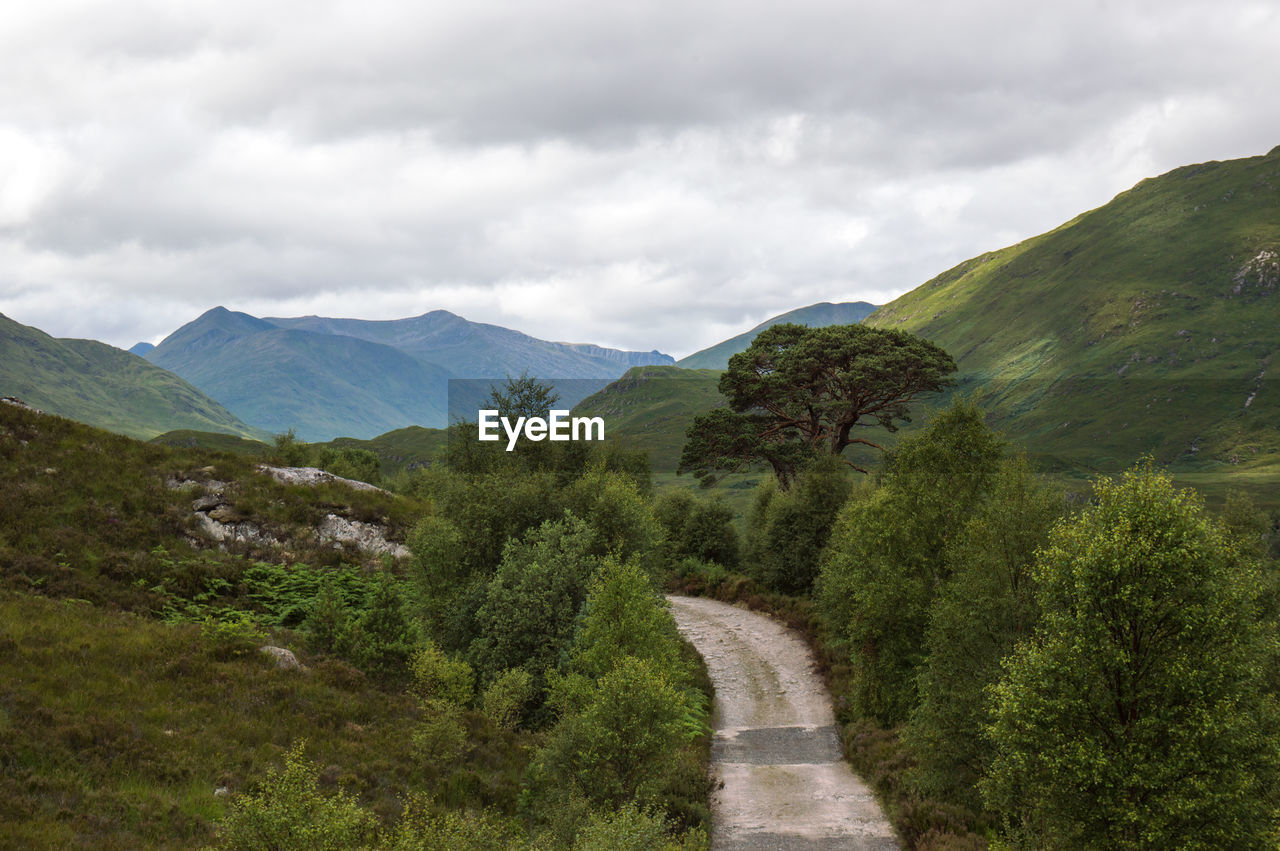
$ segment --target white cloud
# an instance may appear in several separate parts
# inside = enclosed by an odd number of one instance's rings
[[[0,311],[56,334],[94,336],[121,345],[159,337],[216,303],[264,315],[318,314],[387,318],[441,308],[542,336],[685,354],[802,303],[856,299],[883,302],[969,257],[1048,229],[1152,174],[1189,162],[1264,153],[1280,141],[1270,86],[1280,73],[1280,15],[1271,3],[1212,4],[1203,0],[1053,5],[998,0],[919,6],[808,0],[786,4],[692,3],[605,4],[558,0],[535,3],[406,4],[399,2],[50,2],[9,10],[0,43]]]

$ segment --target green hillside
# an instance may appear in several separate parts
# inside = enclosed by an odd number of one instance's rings
[[[835,304],[824,302],[793,310],[771,318],[744,333],[697,352],[677,361],[678,366],[690,369],[726,369],[731,356],[746,349],[758,333],[773,325],[786,322],[801,324],[811,327],[818,327],[840,324],[852,324],[860,322],[875,310],[877,306],[864,302],[841,303]]]
[[[1146,452],[1186,478],[1210,481],[1228,474],[1244,482],[1280,475],[1280,396],[1270,366],[1280,335],[1280,147],[1265,156],[1188,166],[1142,182],[1109,203],[1042,235],[962,263],[875,312],[867,323],[919,333],[948,349],[958,360],[962,387],[996,415],[996,424],[1032,449],[1076,470],[1118,471]]]
[[[284,329],[248,315],[215,308],[172,334],[147,355],[148,360],[182,375],[250,423],[279,434],[293,427],[300,438],[311,441],[331,439],[340,436],[371,437],[396,428],[445,420],[444,398],[449,375],[443,370],[391,347],[346,336]]]
[[[264,436],[183,379],[128,352],[92,340],[58,339],[0,315],[0,396],[15,396],[36,408],[127,435],[146,439],[171,429],[191,429],[250,437]]]

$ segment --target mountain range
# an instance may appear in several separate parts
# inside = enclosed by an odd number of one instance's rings
[[[94,340],[58,339],[0,314],[0,395],[16,397],[35,408],[143,439],[177,428],[227,433],[252,438],[264,438],[267,434],[244,423],[220,404],[178,376],[132,354]]]
[[[450,379],[500,379],[525,373],[547,379],[614,379],[634,365],[673,363],[672,357],[656,352],[628,352],[591,345],[544,341],[506,328],[469,321],[443,310],[412,318],[384,321],[308,317],[263,319],[217,307],[186,324],[144,354],[149,361],[175,373],[223,403],[244,420],[274,433],[293,428],[299,437],[312,442],[342,437],[367,438],[408,426],[442,427],[448,423]],[[488,382],[474,380],[457,386],[457,392],[483,396]],[[571,405],[595,387],[574,396],[562,389],[565,403]]]

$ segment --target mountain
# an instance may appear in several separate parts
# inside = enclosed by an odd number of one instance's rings
[[[284,328],[264,320],[218,307],[172,333],[147,355],[148,360],[184,377],[249,422],[275,433],[293,428],[306,441],[324,440],[343,435],[368,437],[421,422],[444,423],[448,372],[397,349],[348,336]]]
[[[686,432],[694,416],[726,403],[717,389],[721,371],[709,369],[687,369],[675,366],[648,366],[633,368],[603,389],[580,402],[573,409],[573,416],[603,417],[606,425],[606,438],[647,452],[652,470],[657,473],[673,473],[677,467]]]
[[[183,379],[128,352],[93,340],[59,339],[0,315],[0,396],[16,396],[31,406],[105,429],[144,439],[174,429],[192,429],[251,437],[264,436]]]
[[[129,352],[142,357],[155,348],[155,346],[148,342],[139,342],[128,349]]]
[[[836,303],[824,302],[793,310],[771,318],[744,333],[697,352],[677,361],[677,365],[689,369],[726,369],[730,356],[745,350],[759,333],[772,325],[787,322],[800,324],[811,327],[859,323],[875,310],[876,306],[866,302]]]
[[[292,427],[304,441],[322,441],[340,437],[367,438],[410,426],[444,427],[449,419],[450,379],[501,379],[526,372],[547,379],[565,379],[556,386],[566,407],[597,389],[595,381],[614,379],[633,364],[672,363],[672,358],[657,352],[625,352],[592,345],[548,342],[497,326],[471,322],[443,310],[408,319],[379,321],[309,317],[262,319],[218,307],[177,330],[146,355],[149,360],[183,376],[253,424],[278,433]],[[489,391],[488,381],[476,380],[454,384],[455,408],[473,411]]]
[[[1280,149],[1263,156],[1187,166],[1142,182],[1104,205],[1037,237],[966,261],[876,311],[866,322],[877,327],[905,329],[933,340],[957,357],[964,389],[993,412],[996,424],[1031,448],[1077,468],[1115,470],[1150,452],[1159,463],[1193,473],[1274,476],[1280,465],[1280,393],[1273,360],[1280,345]]]
[[[523,373],[548,378],[615,378],[631,366],[674,363],[671,357],[658,352],[632,352],[609,349],[593,345],[550,342],[495,325],[472,322],[447,311],[437,310],[412,318],[384,321],[327,318],[312,316],[293,318],[270,318],[263,320],[278,327],[351,337],[389,346],[443,368],[456,378],[500,378]]]

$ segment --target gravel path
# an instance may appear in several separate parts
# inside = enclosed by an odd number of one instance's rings
[[[708,599],[672,596],[668,598],[680,630],[706,661],[716,692],[713,720],[712,771],[719,787],[713,794],[713,848],[717,851],[756,851],[760,849],[897,849],[895,835],[871,792],[843,761],[830,700],[805,643],[790,630],[764,615]]]

